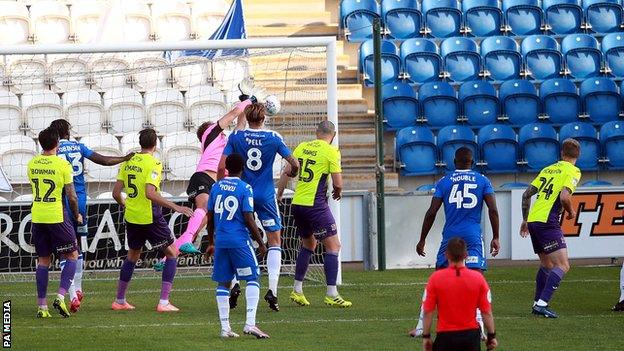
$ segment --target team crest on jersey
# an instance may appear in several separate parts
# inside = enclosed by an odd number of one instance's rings
[[[577,186],[579,179],[575,178],[572,178],[573,185],[576,186]]]
[[[151,177],[154,181],[155,180],[158,178],[158,172],[154,171],[152,171],[151,173]]]

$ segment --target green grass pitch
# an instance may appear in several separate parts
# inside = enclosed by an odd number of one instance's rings
[[[292,305],[287,299],[293,278],[281,277],[279,294],[282,310],[278,313],[270,312],[264,301],[260,302],[257,320],[260,327],[271,335],[270,340],[258,340],[248,337],[225,340],[219,338],[219,324],[214,295],[215,284],[208,278],[179,277],[175,282],[171,300],[182,310],[174,314],[159,314],[155,311],[160,285],[160,279],[136,279],[131,282],[128,298],[138,309],[131,312],[114,312],[109,309],[115,293],[116,281],[85,281],[86,297],[81,311],[64,320],[54,311],[53,318],[44,320],[36,319],[36,289],[34,283],[0,283],[1,296],[12,300],[12,327],[13,349],[21,350],[289,350],[420,350],[421,342],[406,336],[407,331],[414,326],[421,295],[430,270],[399,270],[382,272],[344,272],[344,284],[340,289],[343,296],[353,301],[353,307],[349,309],[330,308],[322,304],[324,286],[309,284],[303,289],[313,306],[305,308]],[[494,311],[501,350],[623,350],[624,314],[609,311],[618,296],[619,267],[573,267],[554,297],[551,307],[561,315],[557,320],[538,319],[530,314],[535,268],[494,267],[486,274],[493,291]],[[237,332],[241,332],[244,321],[244,296],[239,307],[231,313],[232,327]],[[59,282],[50,282],[49,293],[56,290]]]

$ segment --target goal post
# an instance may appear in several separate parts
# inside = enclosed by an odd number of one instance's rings
[[[190,161],[199,155],[199,143],[194,135],[199,122],[217,119],[237,101],[237,84],[244,78],[250,78],[282,101],[282,112],[267,119],[267,127],[280,132],[291,150],[300,142],[314,138],[314,126],[325,118],[338,126],[338,97],[336,37],[296,37],[223,40],[105,44],[64,44],[0,46],[1,65],[5,72],[0,90],[0,161],[14,190],[0,204],[0,280],[20,276],[32,276],[35,261],[30,235],[30,188],[25,178],[27,161],[39,151],[36,134],[56,118],[67,118],[72,125],[72,136],[101,154],[120,155],[136,150],[138,144],[133,136],[144,126],[154,127],[159,135],[158,155],[164,162],[163,188],[174,201],[186,202],[183,192],[196,164]],[[84,160],[89,214],[87,234],[79,243],[86,252],[86,273],[114,271],[116,258],[125,256],[125,241],[122,214],[110,196],[117,169],[99,166]],[[288,204],[282,207],[284,218],[284,272],[293,274],[298,244]],[[245,54],[234,56],[220,55],[207,59],[189,55],[170,62],[164,59],[163,52],[243,49]],[[180,271],[201,274],[210,273],[211,261],[185,259]],[[323,281],[320,250],[313,259],[309,279]],[[167,214],[167,219],[177,237],[183,230],[186,222],[179,216]],[[329,204],[340,229],[340,204],[330,197]],[[144,272],[150,272],[155,255],[144,255]],[[104,260],[106,264],[90,264],[88,260]],[[281,171],[276,163],[275,176]],[[57,257],[53,269],[59,269]],[[333,143],[338,147],[338,133]],[[196,243],[201,244],[201,234]]]

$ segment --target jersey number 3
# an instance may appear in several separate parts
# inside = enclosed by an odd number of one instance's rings
[[[217,195],[215,202],[215,207],[214,212],[218,214],[220,219],[222,219],[223,214],[226,210],[228,213],[226,218],[228,221],[232,220],[239,206],[238,199],[233,196],[228,196],[224,199],[222,199],[222,195]]]
[[[448,200],[450,204],[455,204],[457,209],[463,208],[466,209],[470,209],[474,208],[477,204],[477,196],[470,191],[478,188],[477,184],[471,184],[465,183],[463,187],[463,191],[459,190],[459,184],[454,184],[451,190]],[[466,202],[463,200],[469,200]]]

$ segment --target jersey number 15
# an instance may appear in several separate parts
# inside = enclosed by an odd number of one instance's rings
[[[477,196],[470,191],[478,188],[477,184],[472,184],[464,183],[463,186],[463,191],[459,190],[459,184],[454,184],[451,190],[448,200],[450,204],[455,204],[457,209],[463,208],[466,209],[470,209],[474,208],[477,204]],[[468,200],[467,202],[463,200]]]

